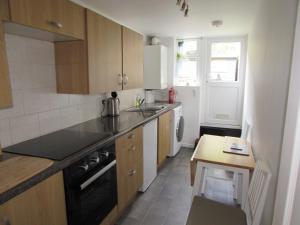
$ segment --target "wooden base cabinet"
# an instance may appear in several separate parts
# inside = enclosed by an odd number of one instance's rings
[[[171,145],[171,121],[172,117],[171,111],[168,112],[160,116],[158,120],[158,157],[157,162],[159,168],[163,163],[167,157],[170,151]]]
[[[117,171],[118,195],[118,208],[119,212],[123,212],[125,208],[129,205],[136,195],[143,182],[143,131],[141,126],[133,131],[121,137],[116,140],[116,149]]]
[[[9,224],[14,225],[67,225],[67,221],[63,178],[62,171],[56,174],[45,180],[21,194],[12,199],[0,206],[0,225],[5,225]]]

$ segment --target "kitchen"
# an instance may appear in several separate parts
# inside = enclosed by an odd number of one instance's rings
[[[0,137],[2,154],[0,164],[0,224],[23,225],[126,224],[200,224],[201,218],[193,223],[192,197],[198,185],[201,190],[198,194],[227,204],[238,203],[243,207],[245,194],[249,184],[243,182],[255,166],[251,163],[245,168],[228,173],[200,170],[202,154],[198,154],[209,134],[240,137],[247,139],[256,162],[266,160],[272,174],[268,193],[265,197],[265,206],[260,209],[261,224],[294,224],[281,222],[285,216],[280,199],[290,197],[282,195],[280,191],[286,161],[279,160],[288,152],[284,147],[288,116],[289,83],[293,76],[290,64],[296,59],[291,56],[295,50],[294,37],[297,9],[297,0],[288,0],[289,4],[264,0],[249,4],[244,1],[232,7],[237,2],[227,1],[223,3],[223,11],[204,1],[128,1],[10,0],[0,0],[0,53]],[[229,69],[225,75],[220,74],[218,65],[224,65],[225,61]],[[243,184],[240,188],[243,193],[235,193],[235,178]],[[290,221],[297,221],[294,210],[290,210]],[[246,132],[245,122],[249,122],[250,132]],[[239,134],[219,134],[220,130]],[[290,209],[298,204],[290,201]],[[224,48],[231,49],[224,57]],[[229,46],[225,43],[240,43]],[[231,179],[222,179],[229,174]],[[215,127],[220,129],[211,133]]]

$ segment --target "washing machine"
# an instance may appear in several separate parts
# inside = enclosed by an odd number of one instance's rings
[[[172,111],[171,133],[171,149],[169,155],[170,157],[174,157],[178,152],[180,149],[182,145],[182,142],[184,130],[184,120],[182,112],[182,106],[181,106],[174,108]]]

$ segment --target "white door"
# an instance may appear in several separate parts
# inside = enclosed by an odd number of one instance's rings
[[[207,46],[207,54],[206,73],[204,85],[205,94],[204,99],[204,124],[207,125],[222,127],[241,127],[243,102],[244,94],[245,72],[246,42],[245,38],[215,38],[213,39],[208,39]]]

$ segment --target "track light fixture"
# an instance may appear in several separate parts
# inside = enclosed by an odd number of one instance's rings
[[[180,10],[184,12],[184,16],[187,17],[188,17],[189,11],[189,7],[188,0],[177,0],[176,3],[176,5],[180,6]]]

